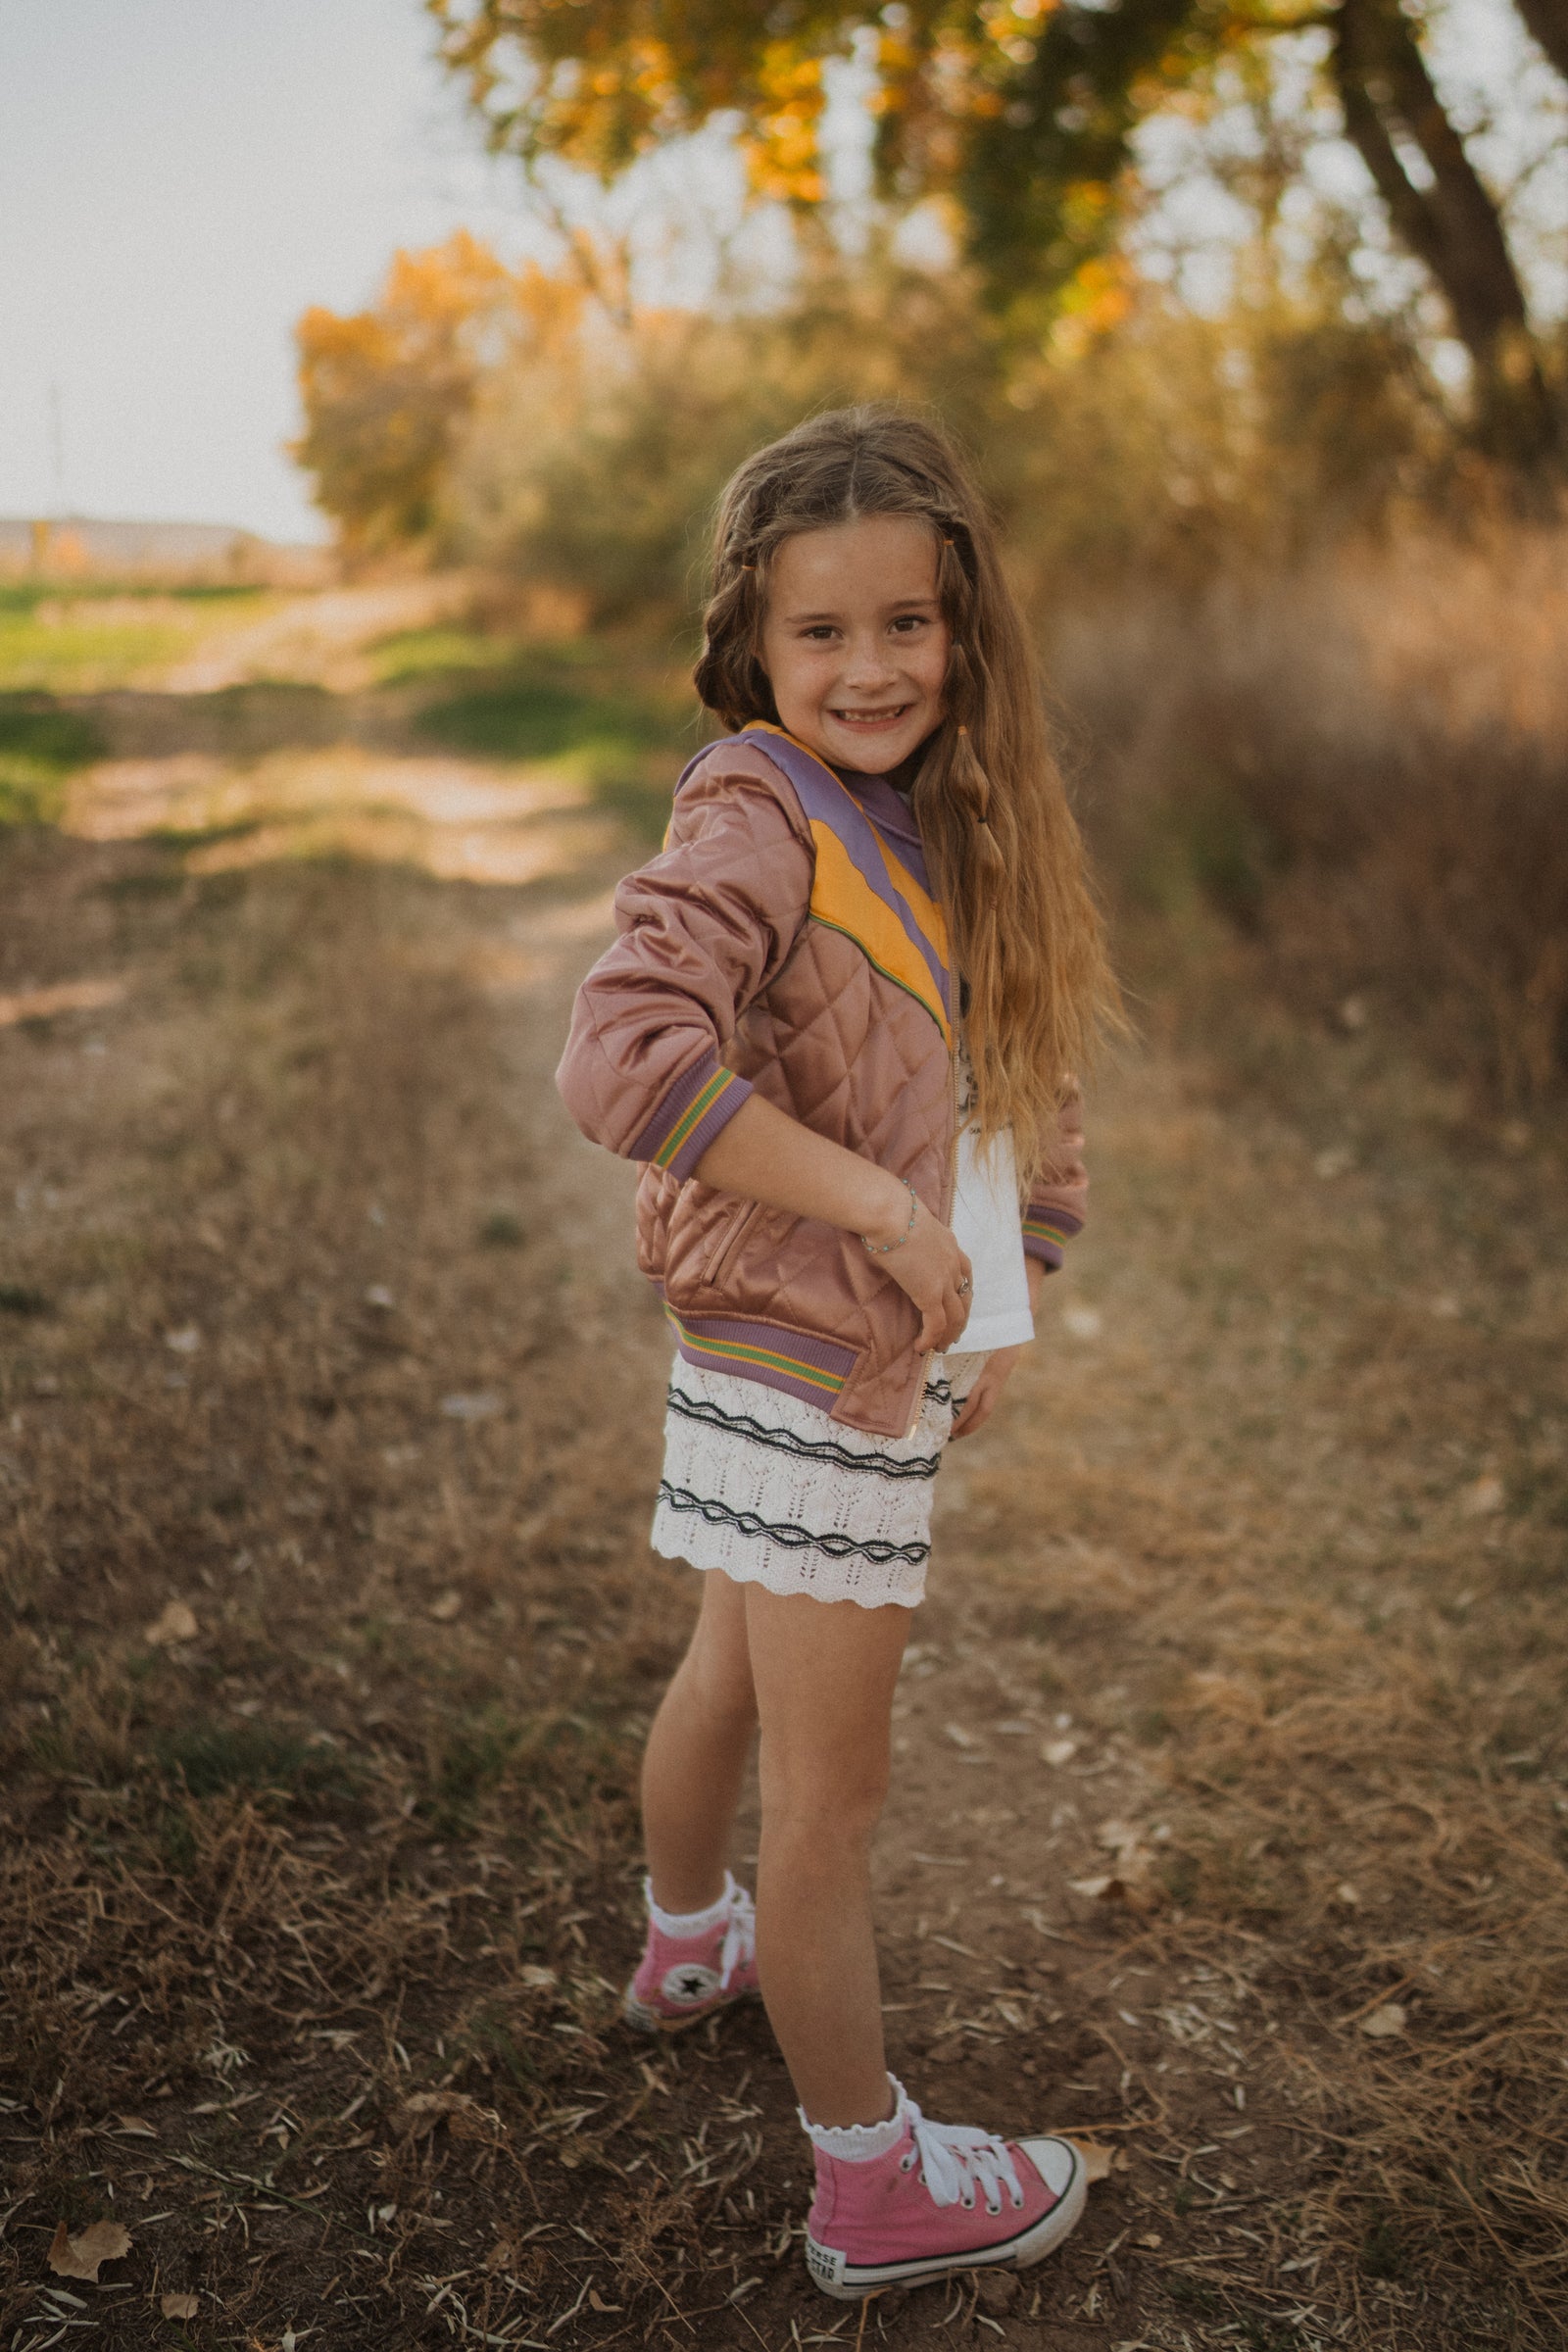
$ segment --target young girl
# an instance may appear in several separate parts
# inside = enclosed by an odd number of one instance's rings
[[[844,2300],[970,2267],[1035,2263],[1070,2231],[1085,2201],[1082,2160],[1061,2138],[1015,2140],[928,2121],[886,2069],[869,1892],[869,1846],[888,1785],[892,1698],[912,1612],[923,1594],[933,1483],[947,1440],[983,1426],[1028,1340],[1039,1284],[1084,1217],[1074,1080],[1111,991],[1072,819],[1049,753],[1026,641],[981,503],[955,450],[926,422],[859,409],[813,418],[742,466],[722,499],[698,692],[730,731],[682,775],[663,852],[617,892],[619,939],[584,981],[557,1083],[587,1136],[644,1164],[637,1200],[638,1262],[662,1292],[676,1345],[653,1544],[706,1571],[697,1628],[650,1734],[643,1775],[649,1935],[624,2006],[634,2025],[671,2032],[760,1988],[816,2155],[807,2261],[819,2285]],[[725,1866],[742,1776],[759,1725],[762,1826],[756,1908]]]

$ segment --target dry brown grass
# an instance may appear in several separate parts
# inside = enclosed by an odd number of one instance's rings
[[[0,849],[0,992],[115,980],[125,992],[0,1030],[4,1543],[5,2323],[22,2352],[84,2318],[106,2345],[452,2344],[784,2346],[858,2328],[811,2293],[797,2254],[804,2175],[783,2080],[760,2016],[650,2052],[616,2026],[616,1986],[635,1946],[635,1753],[690,1606],[682,1575],[645,1552],[664,1340],[626,1261],[626,1175],[573,1143],[547,1088],[573,971],[591,951],[608,865],[562,885],[483,889],[337,860],[189,877],[184,847],[45,839]],[[906,2346],[998,2337],[1046,2351],[1343,2344],[1389,2352],[1559,2343],[1565,2294],[1563,1559],[1568,1498],[1561,1134],[1478,1132],[1463,1099],[1411,1070],[1383,1021],[1330,1035],[1258,997],[1256,952],[1197,919],[1150,934],[1141,976],[1150,1054],[1107,1087],[1095,1122],[1100,1205],[1002,1430],[951,1465],[940,1576],[911,1669],[884,1868],[896,2062],[932,2110],[1076,2125],[1128,2151],[1074,2242],[1008,2306],[933,2293],[872,2310],[864,2340]],[[100,2288],[50,2278],[53,2231],[112,2216],[134,2241]],[[1115,1850],[1132,1853],[1133,1903],[1072,1893]],[[160,2296],[190,2289],[198,2318],[163,2322]],[[1386,2039],[1361,2031],[1390,2002],[1405,2014]]]
[[[1462,540],[1412,535],[1384,549],[1352,549],[1287,571],[1226,578],[1204,591],[1134,594],[1067,613],[1054,629],[1053,666],[1065,708],[1090,729],[1094,793],[1111,860],[1140,902],[1173,911],[1195,892],[1268,948],[1271,969],[1298,1008],[1323,1014],[1344,1004],[1398,1018],[1440,1066],[1467,1077],[1485,1099],[1517,1109],[1561,1094],[1568,1072],[1568,536],[1510,529]]]

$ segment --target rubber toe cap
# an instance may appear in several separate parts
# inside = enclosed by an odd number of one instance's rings
[[[1016,2143],[1027,2156],[1047,2187],[1057,2200],[1065,2196],[1084,2168],[1082,2158],[1071,2142],[1055,2137],[1027,2138]]]

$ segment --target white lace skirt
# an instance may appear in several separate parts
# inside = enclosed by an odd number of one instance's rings
[[[808,1594],[824,1601],[853,1600],[863,1606],[917,1605],[924,1596],[934,1482],[952,1426],[984,1363],[983,1352],[933,1358],[913,1434],[900,1441],[866,1434],[831,1421],[827,1413],[759,1383],[675,1360],[667,1400],[664,1461],[651,1538],[655,1551],[785,1594]]]

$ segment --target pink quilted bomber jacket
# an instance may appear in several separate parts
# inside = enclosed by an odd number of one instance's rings
[[[662,854],[622,882],[614,899],[619,937],[583,981],[556,1083],[587,1137],[644,1164],[637,1200],[638,1264],[661,1291],[682,1355],[803,1397],[859,1431],[902,1437],[914,1421],[924,1377],[916,1308],[853,1234],[708,1187],[692,1171],[752,1089],[808,1127],[907,1180],[935,1215],[951,1217],[956,1116],[953,978],[942,912],[931,898],[919,837],[903,797],[882,777],[840,777],[781,730],[759,725],[702,752],[681,778]],[[1084,1219],[1086,1190],[1077,1098],[1063,1107],[1056,1151],[1022,1212],[1025,1249],[1054,1268]]]

